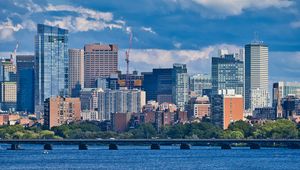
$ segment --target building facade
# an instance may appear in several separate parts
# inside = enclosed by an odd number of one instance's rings
[[[255,107],[251,107],[251,97],[256,98],[253,94],[260,94],[255,92],[251,93],[252,90],[256,91],[258,88],[260,91],[264,91],[268,92],[268,47],[267,45],[260,42],[253,42],[253,43],[245,45],[245,96],[244,94],[245,100],[245,109],[252,109]],[[258,105],[263,105],[264,103],[268,103],[268,98],[269,94],[264,98],[260,100],[264,101]],[[267,108],[268,105],[263,106]]]
[[[189,77],[187,73],[187,71],[186,64],[173,64],[172,79],[172,91],[173,103],[177,106],[179,110],[183,111],[184,110],[187,103],[188,103],[189,97]]]
[[[155,68],[151,71],[153,72],[142,73],[144,79],[143,82],[142,89],[147,92],[147,96],[146,101],[154,100],[160,103],[168,102],[171,103],[173,102],[172,93],[172,75],[173,69],[171,68]]]
[[[111,44],[107,45],[95,44],[88,44],[84,46],[84,83],[84,87],[87,88],[95,88],[96,86],[96,79],[100,77],[108,77],[113,73],[117,73],[118,69],[118,49],[117,45],[113,45]]]
[[[131,90],[124,89],[118,90],[111,90],[107,90],[98,92],[98,106],[99,116],[101,120],[109,120],[112,118],[110,117],[112,113],[138,113],[142,112],[143,107],[146,103],[146,95],[145,91],[133,89]]]
[[[8,111],[14,111],[16,110],[17,102],[17,86],[16,82],[2,82],[0,83],[1,87],[0,95],[1,99],[0,101],[1,106],[1,110]]]
[[[295,95],[296,97],[300,97],[300,82],[285,82],[281,81],[273,84],[273,88],[272,99],[273,99],[272,106],[273,107],[275,108],[278,119],[283,117],[282,111],[283,112],[281,103],[283,98],[289,95]]]
[[[212,105],[212,109],[211,118],[213,123],[218,126],[224,129],[227,129],[230,124],[234,122],[239,120],[243,120],[244,116],[243,114],[244,112],[244,103],[243,96],[241,95],[236,95],[233,90],[221,90],[220,89],[219,94],[213,96]]]
[[[16,55],[17,73],[17,110],[19,111],[23,111],[31,113],[34,113],[34,56],[32,55],[18,55],[17,57]]]
[[[229,89],[233,89],[235,90],[235,94],[243,95],[244,93],[244,66],[242,61],[235,59],[233,54],[228,54],[221,57],[213,57],[212,60],[212,95],[217,95],[219,90]]]
[[[43,106],[45,99],[54,96],[68,96],[68,69],[69,65],[68,54],[68,30],[60,28],[39,24],[37,26],[37,34],[35,38],[35,82],[35,112],[42,112],[44,108]]]
[[[44,103],[44,126],[49,129],[50,129],[55,126],[58,126],[72,122],[81,120],[80,99],[78,98],[67,98],[56,96],[58,97],[55,97],[47,98]]]
[[[70,49],[68,50],[69,60],[69,93],[71,97],[79,97],[80,95],[80,91],[83,87],[84,89],[84,53],[83,49]]]
[[[212,87],[211,80],[211,76],[207,74],[197,74],[190,77],[190,90],[195,93],[197,97],[199,97],[203,96],[203,90],[206,89],[211,89]]]

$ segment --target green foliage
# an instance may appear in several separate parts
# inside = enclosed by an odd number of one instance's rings
[[[283,119],[280,119],[276,121],[271,121],[267,122],[263,125],[262,126],[258,126],[257,130],[254,132],[253,136],[256,138],[268,138],[279,139],[281,138],[286,139],[290,139],[297,138],[299,132],[296,126],[296,124],[291,121]]]
[[[0,139],[55,139],[59,138],[80,139],[93,139],[100,138],[104,139],[115,138],[127,139],[150,138],[172,138],[201,139],[219,138],[230,139],[257,138],[261,139],[272,138],[277,139],[275,138],[290,139],[297,138],[300,134],[300,127],[291,121],[283,119],[273,121],[268,121],[263,124],[256,124],[252,125],[240,120],[230,125],[227,130],[223,130],[217,126],[214,125],[208,121],[200,122],[202,123],[179,124],[161,127],[158,132],[152,124],[141,124],[136,128],[122,133],[118,133],[111,131],[101,131],[99,124],[92,122],[86,122],[72,123],[67,125],[63,125],[58,127],[54,127],[50,130],[43,130],[40,128],[35,127],[29,128],[25,128],[20,125],[8,126],[4,126],[0,127]]]

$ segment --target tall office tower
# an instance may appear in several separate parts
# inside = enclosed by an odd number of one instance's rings
[[[212,100],[212,106],[211,119],[213,123],[219,126],[224,129],[227,129],[230,124],[234,122],[239,120],[243,120],[244,104],[243,96],[241,95],[236,95],[233,90],[220,90],[218,95],[214,95],[214,100]]]
[[[54,96],[68,96],[68,69],[69,65],[68,54],[68,30],[63,29],[56,27],[46,26],[48,25],[37,24],[37,34],[35,38],[35,112],[42,112],[44,108],[43,105],[45,99]]]
[[[101,91],[98,94],[98,105],[99,117],[103,120],[110,120],[111,117],[110,117],[112,113],[141,113],[143,107],[146,103],[146,95],[145,91],[135,89],[131,90],[124,89],[118,90],[109,90]]]
[[[259,89],[262,93],[267,92],[268,92],[268,47],[267,45],[262,43],[263,42],[253,42],[253,43],[245,45],[245,108],[246,110],[251,109],[251,94],[253,99],[254,98],[256,97],[252,95],[258,94],[257,93],[257,89]],[[263,103],[268,103],[268,97],[265,96]],[[262,96],[264,95],[259,94]]]
[[[272,98],[273,100],[272,105],[275,109],[277,117],[278,118],[283,118],[282,99],[289,95],[294,95],[299,98],[300,96],[300,82],[285,82],[281,81],[273,84],[273,89]]]
[[[81,103],[79,98],[68,98],[57,96],[56,97],[52,97],[48,98],[44,101],[44,125],[49,129],[50,129],[55,126],[59,126],[64,124],[68,124],[71,122],[75,121],[79,121],[81,118],[80,112],[81,112],[80,108]]]
[[[190,88],[192,92],[194,92],[197,97],[199,97],[203,96],[203,90],[206,89],[211,89],[212,87],[211,80],[211,76],[207,74],[197,74],[190,77]]]
[[[233,54],[227,54],[222,57],[213,57],[212,60],[212,95],[217,95],[219,90],[229,89],[233,89],[235,90],[235,94],[242,95],[244,94],[244,69],[243,62],[239,60],[235,59]]]
[[[84,53],[83,49],[70,49],[68,50],[69,58],[69,93],[71,97],[79,97],[80,95],[80,91],[83,87],[84,85]]]
[[[187,73],[187,71],[186,64],[179,64],[175,63],[174,65],[173,63],[172,80],[172,95],[174,104],[176,104],[179,109],[179,110],[183,111],[185,109],[185,105],[188,103],[189,97],[189,77]]]
[[[84,46],[84,83],[84,87],[87,88],[92,88],[96,87],[96,82],[97,78],[102,77],[107,77],[111,75],[109,74],[116,73],[117,73],[118,69],[118,49],[117,45],[113,45],[111,44],[107,45],[93,44],[88,44]]]
[[[144,77],[143,84],[143,90],[145,90],[147,94],[148,95],[146,97],[147,101],[154,100],[158,102],[158,103],[162,103],[166,102],[171,103],[173,102],[172,95],[172,75],[173,69],[171,68],[155,68],[149,73],[142,73]]]
[[[20,111],[25,111],[30,113],[34,113],[34,55],[17,55],[16,57],[17,71],[17,110]]]

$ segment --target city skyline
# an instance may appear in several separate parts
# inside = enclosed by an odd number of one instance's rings
[[[19,53],[26,52],[33,53],[34,46],[26,41],[33,41],[37,23],[56,25],[69,30],[69,48],[83,48],[84,44],[101,42],[105,44],[112,43],[118,44],[120,48],[119,69],[125,72],[125,50],[129,45],[129,36],[128,31],[133,30],[133,49],[130,56],[130,70],[136,69],[140,71],[151,71],[151,68],[171,67],[174,62],[186,63],[190,73],[209,73],[211,57],[217,57],[217,49],[227,47],[230,51],[242,47],[254,39],[254,32],[258,33],[260,39],[270,46],[269,63],[270,83],[281,80],[292,81],[297,81],[297,60],[300,54],[298,48],[300,44],[297,38],[300,33],[299,28],[299,2],[286,0],[282,1],[277,0],[265,1],[258,3],[251,3],[247,1],[238,5],[234,1],[230,3],[220,0],[216,3],[201,1],[144,1],[147,5],[134,4],[114,1],[99,5],[93,2],[47,1],[42,2],[30,1],[7,1],[3,0],[1,12],[0,35],[1,42],[0,47],[1,52],[8,52],[13,50],[18,40],[20,44]],[[84,26],[73,25],[80,19],[85,22]],[[138,15],[143,12],[149,15]],[[277,66],[284,67],[279,71]],[[174,28],[174,24],[179,25]],[[6,55],[1,53],[1,57]]]

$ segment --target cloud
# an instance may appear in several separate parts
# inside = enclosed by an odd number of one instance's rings
[[[264,9],[272,7],[277,8],[286,8],[291,6],[295,3],[290,0],[172,0],[171,2],[179,3],[183,8],[188,9],[193,9],[198,11],[207,17],[223,17],[230,16],[239,15],[245,11],[245,10],[254,9]]]
[[[14,39],[14,32],[16,32],[24,28],[23,27],[21,24],[16,24],[15,26],[9,18],[8,18],[6,22],[1,22],[0,25],[0,40],[5,41],[13,41]]]
[[[156,34],[155,30],[154,32],[153,29],[150,27],[141,27],[141,31],[142,30],[146,32],[148,32],[152,34]]]
[[[182,44],[178,42],[173,42],[174,47],[178,49],[181,48]]]
[[[300,21],[296,21],[294,22],[293,22],[289,25],[293,28],[300,28]]]
[[[72,32],[84,32],[92,30],[93,31],[98,31],[106,29],[106,28],[111,29],[123,29],[124,25],[126,24],[125,21],[119,20],[113,21],[113,14],[109,12],[101,12],[86,8],[80,7],[76,7],[68,5],[54,5],[50,4],[44,9],[49,12],[53,11],[58,12],[65,12],[65,11],[73,13],[77,15],[72,15],[61,17],[55,17],[54,20],[45,20],[45,24],[53,26],[58,26],[69,30]]]
[[[210,58],[213,56],[217,56],[218,49],[222,49],[226,48],[231,52],[237,52],[240,47],[235,45],[227,44],[219,44],[215,45],[209,46],[199,49],[201,50],[176,50],[154,49],[132,49],[130,54],[130,58],[131,66],[135,68],[139,69],[143,71],[149,71],[153,68],[162,67],[171,67],[175,63],[182,63],[187,64],[189,68],[189,72],[193,72],[204,71],[206,70],[206,72],[210,70]]]
[[[65,11],[78,13],[85,17],[86,18],[92,18],[98,20],[108,21],[112,21],[113,17],[113,14],[109,12],[101,12],[86,8],[80,7],[76,7],[68,5],[54,5],[50,4],[44,9],[47,11]]]

